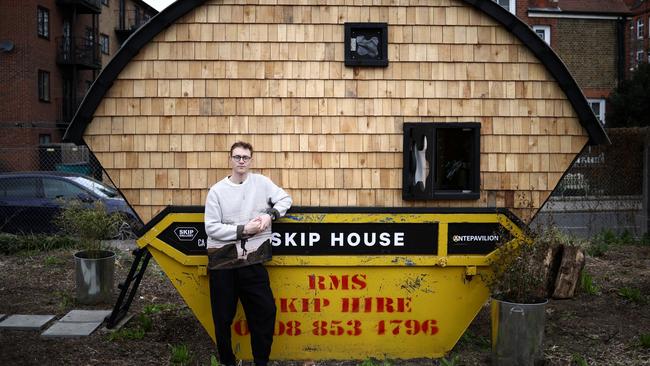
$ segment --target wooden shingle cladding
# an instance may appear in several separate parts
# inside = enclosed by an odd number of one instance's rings
[[[373,2],[327,1],[327,5],[261,5],[210,1],[196,8],[153,38],[122,70],[97,107],[83,138],[145,222],[167,205],[202,205],[209,187],[229,173],[227,151],[235,140],[247,140],[255,146],[254,167],[287,190],[299,206],[446,207],[507,207],[526,222],[538,210],[589,137],[562,89],[535,55],[505,27],[477,9],[459,1]],[[402,201],[402,124],[406,122],[481,122],[481,192],[479,200]],[[343,22],[388,22],[389,66],[385,68],[350,68],[343,66]]]

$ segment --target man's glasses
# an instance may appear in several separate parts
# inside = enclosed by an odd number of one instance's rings
[[[241,161],[247,162],[250,161],[251,157],[252,156],[248,156],[234,155],[236,156],[231,156],[232,160],[236,162]]]

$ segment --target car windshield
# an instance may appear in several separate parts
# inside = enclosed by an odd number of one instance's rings
[[[89,178],[83,177],[70,177],[70,179],[76,182],[89,189],[96,194],[101,197],[106,198],[113,198],[118,197],[118,193],[115,189],[104,184],[100,182]]]

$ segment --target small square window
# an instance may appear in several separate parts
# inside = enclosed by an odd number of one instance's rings
[[[478,199],[480,186],[480,123],[404,123],[403,190],[403,199]]]
[[[43,102],[50,102],[50,73],[46,71],[42,70],[38,70],[38,92],[39,100]]]
[[[100,34],[100,40],[99,38],[100,44],[100,48],[102,53],[108,55],[110,52],[110,43],[109,45],[110,40],[109,36],[105,34]]]
[[[492,0],[495,2],[506,9],[513,14],[516,14],[516,0]]]
[[[42,145],[46,145],[51,143],[51,135],[49,134],[39,134],[39,144]]]
[[[37,9],[37,33],[39,37],[49,39],[49,10],[46,8],[38,6]]]
[[[588,102],[592,110],[596,116],[603,125],[605,124],[605,112],[606,104],[605,99],[588,99]]]
[[[536,34],[548,44],[550,45],[551,41],[550,36],[551,33],[550,26],[546,25],[535,25],[532,27]]]
[[[388,36],[387,23],[345,23],[345,37],[344,41],[345,47],[345,66],[378,66],[383,67],[388,66]]]

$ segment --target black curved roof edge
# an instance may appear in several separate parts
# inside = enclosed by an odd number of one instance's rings
[[[519,218],[506,208],[448,208],[426,207],[357,207],[335,206],[325,206],[321,207],[311,206],[292,206],[285,216],[294,213],[308,214],[309,213],[350,213],[373,214],[456,214],[479,213],[492,213],[503,214],[526,233],[529,233],[529,227]],[[187,206],[180,205],[178,206],[171,205],[166,207],[152,218],[145,226],[141,228],[137,234],[140,238],[161,221],[169,214],[176,213],[204,213],[205,207],[197,205]]]
[[[561,87],[574,109],[581,124],[587,130],[590,144],[607,144],[611,143],[603,127],[589,106],[585,97],[565,65],[551,48],[526,24],[514,15],[493,1],[477,0],[463,0],[485,13],[504,26],[529,48],[534,55],[538,58]],[[101,100],[119,74],[139,51],[158,34],[181,17],[199,5],[203,4],[206,0],[182,0],[173,3],[153,18],[132,35],[124,44],[104,69],[93,84],[79,107],[64,136],[64,140],[84,145],[83,134]]]

